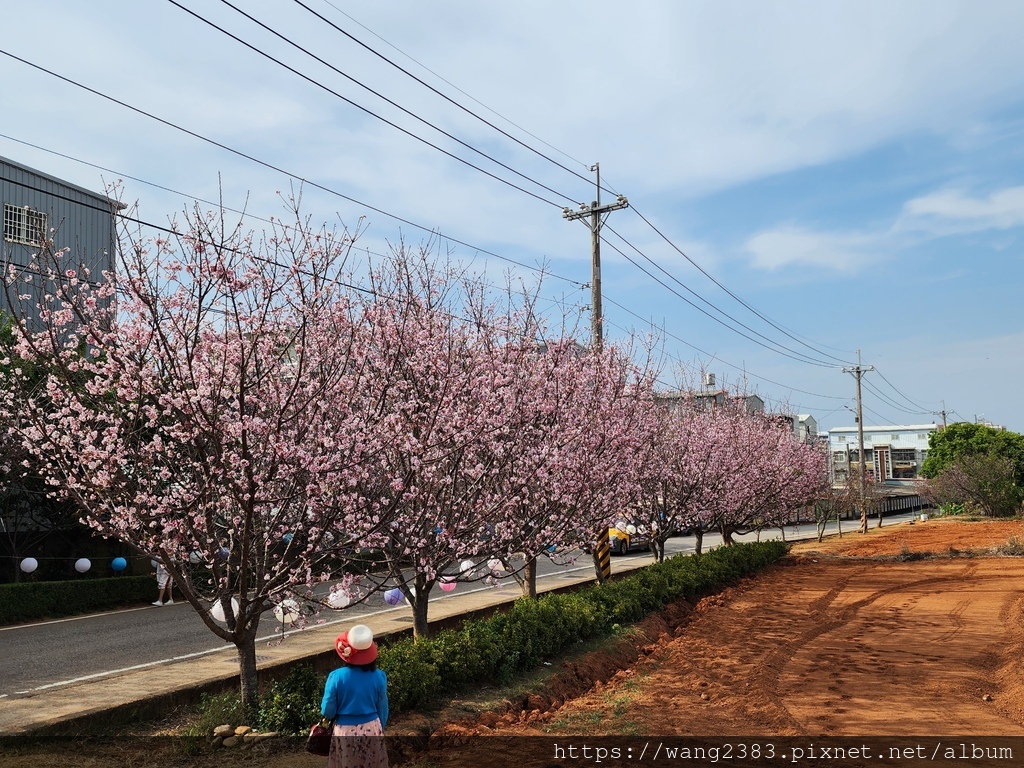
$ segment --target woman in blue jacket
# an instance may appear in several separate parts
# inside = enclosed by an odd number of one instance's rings
[[[376,664],[378,652],[372,630],[364,625],[357,625],[337,637],[335,647],[344,664],[328,675],[320,711],[325,719],[334,721],[333,737],[327,768],[388,768],[388,758],[382,732],[389,715],[386,675]]]

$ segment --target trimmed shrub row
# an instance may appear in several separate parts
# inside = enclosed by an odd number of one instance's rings
[[[467,622],[459,630],[442,630],[434,638],[401,640],[380,649],[379,665],[388,675],[390,704],[393,711],[421,707],[482,684],[510,682],[518,674],[579,643],[610,634],[617,625],[634,623],[680,598],[696,598],[712,592],[737,579],[775,563],[786,551],[787,545],[779,540],[720,547],[699,556],[678,556],[647,567],[621,579],[570,593],[545,595],[536,600],[521,597],[508,611],[487,619]]]
[[[156,586],[153,576],[122,576],[109,578],[98,578],[64,581],[0,584],[0,626],[48,618],[55,618],[108,610],[126,605],[150,602],[156,597]]]

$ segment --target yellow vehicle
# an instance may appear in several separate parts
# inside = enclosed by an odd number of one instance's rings
[[[644,529],[626,521],[617,521],[614,526],[608,527],[610,550],[612,554],[625,554],[631,551],[649,548],[650,537]]]

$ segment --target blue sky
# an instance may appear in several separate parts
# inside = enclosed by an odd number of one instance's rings
[[[378,253],[400,239],[418,245],[432,229],[464,243],[442,245],[498,283],[513,261],[549,265],[544,294],[576,308],[589,304],[589,232],[562,218],[561,209],[594,199],[592,165],[599,162],[604,186],[628,197],[632,208],[610,215],[603,252],[606,335],[612,341],[655,326],[663,343],[666,386],[700,369],[759,393],[771,406],[814,415],[823,429],[852,424],[854,378],[840,369],[863,359],[866,424],[915,424],[980,418],[1024,432],[1024,402],[1016,390],[1024,375],[1024,254],[1024,6],[1011,2],[682,2],[675,0],[483,3],[472,0],[302,0],[321,20],[293,0],[238,0],[233,4],[334,67],[330,69],[215,0],[175,0],[309,77],[309,81],[264,58],[170,2],[37,0],[6,9],[2,50],[338,193],[305,187],[303,210],[317,220],[367,223],[361,246]],[[163,224],[189,202],[152,184],[213,201],[222,185],[225,202],[264,217],[282,212],[277,193],[288,188],[289,178],[0,54],[4,94],[0,154],[95,190],[125,175],[124,194],[146,221]],[[458,108],[337,31],[324,18],[466,108]],[[395,125],[523,189],[515,189],[410,136]],[[442,128],[487,158],[428,127],[421,120]],[[343,99],[387,118],[392,127]],[[404,224],[366,205],[425,228]]]

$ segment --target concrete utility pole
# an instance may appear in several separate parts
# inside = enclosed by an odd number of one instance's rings
[[[934,416],[935,415],[941,415],[943,419],[943,429],[947,428],[947,412],[944,399],[942,402],[942,408],[940,411],[932,412]]]
[[[619,195],[614,203],[602,205],[600,201],[600,178],[599,163],[596,163],[588,169],[596,173],[597,200],[589,206],[582,204],[577,212],[567,207],[563,209],[563,217],[569,220],[583,220],[588,226],[591,232],[592,246],[592,322],[591,327],[593,348],[599,352],[603,347],[603,318],[601,290],[600,241],[600,230],[611,211],[628,207],[628,201],[625,196]]]
[[[854,368],[842,368],[843,373],[854,373],[856,382],[856,395],[857,409],[859,465],[859,488],[861,524],[859,529],[861,533],[866,533],[868,529],[866,501],[866,459],[864,451],[863,417],[862,410],[861,378],[863,373],[874,370],[874,366],[862,367],[860,351],[858,350],[858,364]]]
[[[563,217],[569,221],[580,220],[587,224],[591,232],[592,252],[592,278],[591,282],[592,296],[592,321],[591,325],[592,339],[592,348],[599,353],[603,348],[603,322],[600,253],[600,230],[611,211],[628,207],[628,200],[620,194],[614,203],[604,205],[600,204],[600,177],[599,162],[588,169],[596,173],[596,200],[589,206],[582,204],[577,212],[567,207],[563,209]],[[610,545],[608,529],[605,525],[597,534],[597,546],[594,553],[594,563],[598,582],[603,583],[611,576]]]

